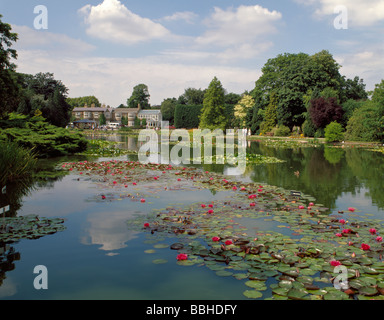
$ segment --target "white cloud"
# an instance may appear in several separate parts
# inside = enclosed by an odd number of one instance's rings
[[[252,6],[246,6],[242,5],[235,9],[231,8],[225,10],[215,7],[213,13],[205,22],[208,28],[208,30],[201,36],[196,39],[197,44],[209,45],[232,46],[240,43],[243,44],[249,42],[254,43],[277,31],[274,23],[282,18],[282,14],[276,11],[270,11],[258,5]]]
[[[339,6],[344,6],[348,9],[348,14],[349,26],[371,26],[380,21],[384,21],[384,0],[371,0],[367,1],[357,0],[294,0],[298,3],[313,6],[315,9],[314,14],[319,17],[325,17],[323,16],[334,15],[336,18],[335,8]]]
[[[160,24],[153,21],[147,18],[143,18],[127,9],[119,0],[104,0],[101,4],[94,6],[89,4],[81,8],[78,12],[84,16],[84,21],[87,27],[86,32],[90,36],[104,40],[125,44],[134,44],[140,42],[157,39],[164,39],[171,35],[170,31]]]
[[[159,104],[166,98],[177,97],[183,93],[187,87],[206,88],[215,75],[229,92],[241,93],[245,90],[253,90],[255,82],[260,75],[260,71],[247,68],[214,65],[210,66],[195,64],[176,63],[171,56],[160,59],[158,57],[126,58],[90,57],[61,57],[53,56],[48,52],[41,50],[20,50],[17,62],[19,72],[34,74],[40,72],[53,72],[55,78],[62,81],[69,89],[69,96],[73,97],[89,95],[95,95],[101,102],[114,107],[126,102],[132,92],[132,88],[139,83],[144,83],[148,85],[151,97],[149,102],[153,105]]]
[[[30,49],[42,49],[47,50],[53,53],[69,52],[73,55],[88,53],[96,49],[96,47],[85,42],[79,39],[75,39],[63,34],[52,33],[47,31],[42,31],[30,28],[31,27],[14,25],[12,27],[13,31],[19,35],[19,39],[14,46],[16,50]]]
[[[168,21],[177,21],[181,20],[191,24],[198,18],[198,15],[193,12],[187,11],[183,11],[185,12],[177,12],[171,15],[165,17],[159,20]]]
[[[341,73],[349,78],[354,78],[352,77],[358,76],[363,79],[367,90],[373,90],[376,84],[380,83],[381,80],[384,79],[384,66],[382,62],[382,58],[384,54],[384,48],[380,46],[372,46],[371,48],[363,50],[356,49],[351,52],[340,55],[335,55],[335,60],[342,66],[340,70]]]

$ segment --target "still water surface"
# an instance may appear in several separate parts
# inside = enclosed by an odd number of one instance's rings
[[[34,240],[22,240],[11,245],[14,251],[20,254],[20,259],[13,262],[12,269],[5,272],[0,288],[0,299],[243,299],[244,283],[231,277],[219,277],[211,270],[202,266],[185,267],[175,264],[175,252],[168,249],[158,249],[149,254],[144,251],[154,248],[144,233],[128,230],[126,221],[136,215],[149,214],[153,209],[164,208],[169,205],[174,205],[216,200],[228,196],[225,192],[213,193],[207,190],[158,191],[144,204],[124,198],[118,201],[94,201],[103,191],[99,186],[85,177],[74,174],[70,174],[34,190],[22,198],[18,215],[37,214],[44,217],[61,217],[66,219],[64,231]],[[302,192],[315,198],[317,203],[322,203],[334,214],[353,206],[358,209],[354,214],[366,219],[384,219],[383,171],[384,167],[384,154],[355,148],[304,148],[288,149],[268,147],[257,142],[251,142],[248,148],[249,152],[278,157],[286,162],[277,164],[249,165],[243,175],[229,178],[268,184]],[[34,277],[33,270],[36,265],[45,265],[48,270],[48,290],[36,290],[33,285]],[[116,135],[109,137],[123,142],[122,147],[137,151],[139,147],[136,138]],[[250,229],[267,230],[275,228],[273,223],[260,221]],[[226,173],[227,168],[218,165],[201,165],[204,170]],[[168,259],[166,264],[152,264],[153,259]],[[134,156],[125,156],[118,159],[134,159]],[[120,192],[134,192],[131,187]],[[173,243],[168,238],[164,242]]]

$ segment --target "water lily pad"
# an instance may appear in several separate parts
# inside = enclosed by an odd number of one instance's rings
[[[225,277],[230,276],[233,274],[232,272],[224,270],[220,270],[216,272],[216,275]]]
[[[156,259],[152,261],[152,263],[157,264],[164,264],[168,262],[166,259]]]
[[[247,290],[243,292],[243,295],[247,297],[248,298],[253,299],[257,299],[262,297],[263,295],[262,293],[256,290]]]

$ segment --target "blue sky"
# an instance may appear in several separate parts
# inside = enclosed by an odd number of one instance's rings
[[[13,47],[18,51],[17,70],[24,73],[51,72],[68,87],[70,97],[94,95],[103,103],[115,107],[129,98],[135,85],[142,83],[148,84],[152,105],[160,104],[165,98],[180,96],[189,87],[205,89],[216,75],[228,92],[242,93],[246,90],[252,90],[255,82],[261,74],[261,69],[267,60],[285,52],[294,53],[302,52],[313,54],[324,49],[329,51],[341,66],[340,73],[351,79],[356,75],[364,79],[369,91],[384,78],[384,0],[271,0],[267,1],[231,0],[186,1],[182,0],[44,0],[0,0],[0,12],[3,16],[2,21],[10,23],[20,39]],[[39,12],[34,13],[35,6],[44,5],[47,10],[47,29],[38,29],[35,22],[41,22]],[[335,22],[345,28],[335,28]]]

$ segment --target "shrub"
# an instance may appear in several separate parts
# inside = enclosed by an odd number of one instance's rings
[[[345,138],[352,141],[379,141],[381,137],[382,130],[380,121],[381,115],[380,109],[378,107],[374,102],[367,101],[363,106],[353,111],[353,113],[347,124]]]
[[[188,128],[186,129],[194,128],[198,128],[199,126],[199,117],[201,113],[203,106],[199,105],[178,105],[175,107],[174,120],[174,124],[176,128]]]
[[[59,156],[71,154],[83,151],[87,148],[87,140],[81,133],[73,132],[61,127],[57,127],[46,122],[44,118],[40,116],[35,116],[30,118],[26,118],[22,121],[18,118],[9,117],[9,120],[3,120],[0,124],[3,129],[0,129],[0,139],[5,141],[9,140],[15,142],[20,146],[27,149],[31,149],[33,148],[38,157],[42,158],[44,157]]]
[[[306,137],[314,137],[316,132],[316,128],[310,119],[306,119],[303,124],[302,127],[303,132]]]
[[[328,142],[335,142],[342,141],[344,137],[344,135],[343,128],[341,124],[334,121],[329,124],[326,127],[324,131],[325,141]]]
[[[274,136],[278,136],[282,137],[289,136],[291,132],[291,131],[287,126],[281,125],[279,125],[273,129]]]

